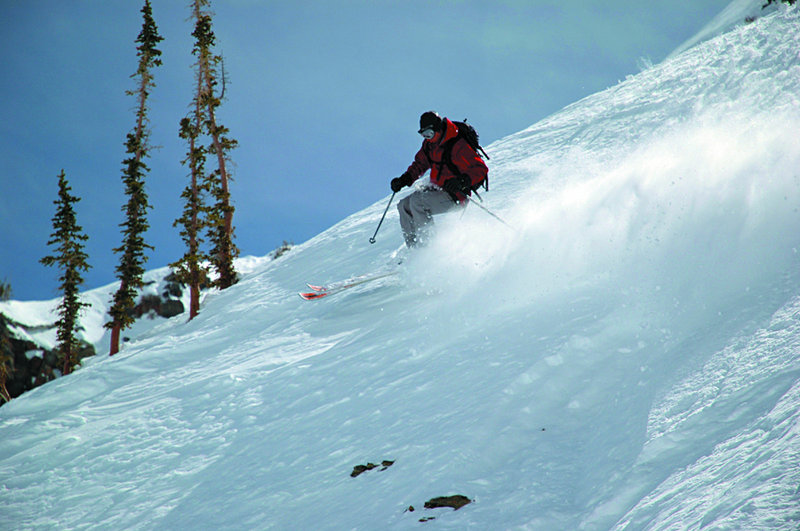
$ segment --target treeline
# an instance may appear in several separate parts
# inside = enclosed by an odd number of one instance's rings
[[[187,167],[189,183],[181,196],[184,206],[181,217],[174,222],[186,246],[183,256],[171,265],[179,282],[188,286],[190,293],[189,320],[198,314],[201,285],[226,289],[238,281],[233,262],[239,251],[234,243],[233,207],[230,194],[231,168],[230,154],[238,142],[229,136],[229,130],[219,121],[218,110],[224,99],[225,79],[222,56],[214,52],[215,42],[209,0],[192,0],[190,8],[193,23],[195,83],[188,115],[178,123],[178,136],[186,142],[187,151],[182,163]],[[143,287],[147,251],[154,249],[143,237],[149,228],[147,216],[151,208],[144,183],[150,170],[146,162],[150,155],[148,99],[155,86],[155,70],[162,65],[159,44],[163,39],[154,20],[150,0],[145,0],[141,10],[143,22],[141,31],[135,39],[139,67],[133,75],[135,86],[126,93],[136,99],[134,127],[126,135],[121,176],[125,191],[125,200],[122,206],[121,244],[112,251],[120,257],[115,270],[119,285],[110,302],[110,319],[105,325],[111,332],[110,355],[119,352],[121,332],[134,322],[133,312],[139,290]],[[58,177],[58,192],[52,233],[48,244],[53,252],[41,260],[44,265],[57,267],[61,273],[59,289],[62,296],[58,309],[56,349],[62,374],[69,374],[78,366],[77,347],[78,317],[85,304],[79,300],[79,288],[83,282],[81,274],[90,268],[83,244],[88,238],[78,224],[74,206],[81,199],[73,194],[63,168]],[[4,380],[9,368],[0,348],[0,400],[9,398],[4,390]],[[4,283],[0,295],[7,296],[11,288]]]

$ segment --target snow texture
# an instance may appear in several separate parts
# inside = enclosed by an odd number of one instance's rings
[[[242,281],[231,289],[206,295],[199,318],[141,321],[117,357],[97,356],[76,372],[32,391],[0,408],[0,529],[412,529],[422,526],[450,529],[599,530],[616,529],[798,529],[800,525],[800,167],[800,12],[785,6],[751,24],[740,25],[488,147],[492,187],[485,204],[516,229],[508,229],[476,207],[437,219],[437,236],[428,248],[408,255],[398,274],[312,303],[296,297],[308,281],[319,284],[386,269],[401,240],[396,211],[391,208],[375,246],[368,243],[389,196],[276,259],[241,260]],[[109,344],[101,323],[113,286],[87,292],[86,337],[102,351]],[[54,303],[0,303],[0,311],[29,326],[52,322]],[[473,501],[459,510],[422,508],[431,498],[460,494]],[[394,460],[393,466],[349,476],[355,465]]]

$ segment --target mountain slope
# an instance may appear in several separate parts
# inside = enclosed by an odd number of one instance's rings
[[[91,360],[84,369],[36,390],[0,409],[0,499],[8,528],[241,529],[375,529],[416,527],[421,517],[436,517],[429,525],[457,529],[651,529],[679,528],[795,529],[798,522],[798,435],[800,292],[800,211],[800,97],[800,16],[797,9],[785,9],[698,46],[490,146],[492,184],[486,203],[517,229],[508,230],[475,207],[437,220],[438,236],[430,247],[407,258],[400,275],[313,303],[295,296],[306,281],[323,282],[384,268],[401,240],[393,208],[375,245],[367,244],[387,199],[348,218],[274,262],[258,264],[234,288],[207,296],[201,315],[188,324],[179,316],[145,331],[116,357]],[[458,511],[421,509],[426,499],[460,493],[474,501]],[[392,466],[349,477],[354,465],[393,460]]]

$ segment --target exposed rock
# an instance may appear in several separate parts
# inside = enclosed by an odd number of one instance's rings
[[[160,307],[159,315],[165,318],[170,318],[183,313],[185,311],[183,303],[179,300],[173,299],[168,299],[163,302]]]
[[[143,295],[134,307],[132,311],[133,316],[138,319],[149,313],[158,314],[161,304],[161,298],[157,295],[148,294],[150,295]]]
[[[383,471],[394,464],[394,461],[382,460],[381,465],[377,465],[371,462],[365,465],[356,465],[350,476],[354,478],[365,472],[382,466],[381,471]]]
[[[424,507],[427,509],[443,508],[448,507],[457,510],[473,502],[472,500],[462,495],[456,495],[436,497],[425,502]],[[383,460],[380,465],[370,462],[364,464],[356,465],[350,475],[354,478],[368,471],[381,467],[379,471],[384,471],[394,464],[395,461],[389,460]],[[427,516],[420,519],[419,522],[425,522],[435,520],[435,517]],[[415,512],[415,507],[411,504],[404,512]]]
[[[174,273],[170,273],[165,279],[166,283],[162,296],[164,299],[175,298],[180,298],[183,293],[183,286],[179,281],[178,283],[177,277]]]
[[[0,344],[4,350],[0,355],[10,361],[9,366],[10,370],[5,385],[11,398],[15,398],[27,391],[53,380],[60,374],[61,364],[55,351],[44,349],[30,341],[16,338],[10,331],[9,326],[24,327],[21,323],[12,322],[2,314],[0,314]],[[85,358],[95,355],[95,350],[93,346],[81,341],[81,345],[76,355],[79,362]]]
[[[450,507],[457,510],[473,501],[462,495],[453,495],[451,496],[437,497],[425,502],[424,508],[428,509]]]
[[[166,318],[174,317],[184,312],[184,308],[183,304],[180,300],[168,298],[163,298],[157,295],[149,294],[141,297],[137,305],[133,308],[132,315],[137,318],[141,318],[149,314],[151,318],[156,315]]]
[[[457,510],[473,501],[463,495],[453,495],[451,496],[437,497],[430,500],[423,505],[427,509],[432,509],[449,507]],[[434,520],[437,518],[429,515],[418,519],[422,523]],[[404,512],[414,512],[415,510],[413,505],[407,508]]]
[[[350,476],[354,478],[358,476],[364,472],[371,470],[378,466],[372,463],[368,463],[367,465],[356,465],[353,469]]]

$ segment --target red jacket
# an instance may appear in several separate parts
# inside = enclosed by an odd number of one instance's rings
[[[421,148],[416,155],[414,161],[409,167],[406,174],[411,177],[412,183],[430,169],[430,181],[441,188],[445,181],[456,176],[447,163],[443,161],[444,151],[444,146],[459,134],[455,123],[444,117],[445,131],[437,143],[430,140],[424,140]],[[488,168],[482,159],[469,145],[464,139],[460,138],[452,145],[451,158],[452,162],[462,175],[466,175],[471,181],[472,185],[476,186],[484,180],[488,173]],[[463,195],[459,199],[464,200]]]

